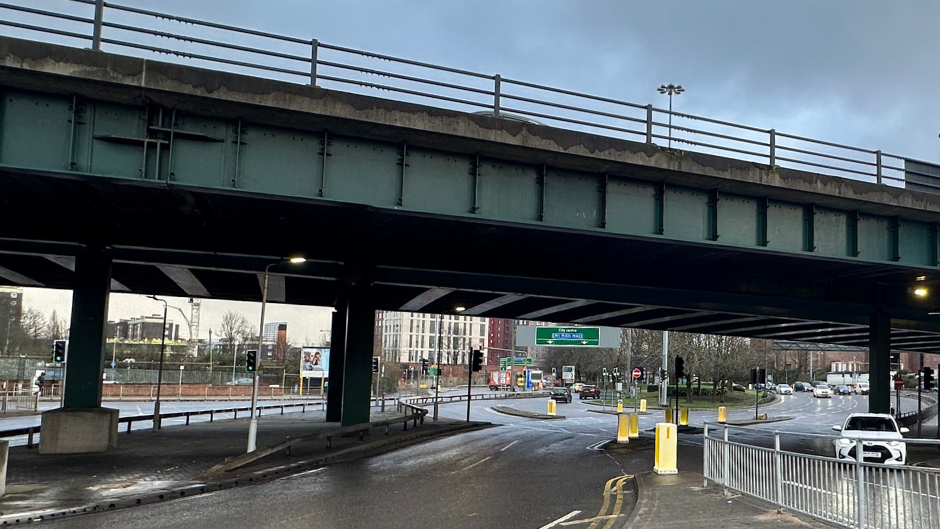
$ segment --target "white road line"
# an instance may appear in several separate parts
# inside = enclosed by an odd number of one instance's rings
[[[451,474],[453,474],[470,469],[490,459],[491,459],[492,456],[488,456],[482,460],[461,469],[460,470],[451,472]]]
[[[579,514],[582,511],[576,510],[566,515],[559,518],[554,521],[539,528],[540,529],[549,529],[556,526],[565,521]]]
[[[608,515],[597,516],[593,518],[577,520],[574,520],[558,524],[561,526],[569,526],[588,523],[596,521],[608,520],[614,518],[625,516],[622,514],[614,514]]]
[[[500,450],[501,452],[506,450],[515,444],[518,443],[518,440],[515,440]]]

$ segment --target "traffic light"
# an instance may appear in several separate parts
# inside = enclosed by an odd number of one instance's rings
[[[483,354],[481,350],[477,349],[472,351],[472,356],[471,369],[474,373],[482,370],[483,362]]]
[[[898,352],[891,352],[890,355],[890,364],[894,364],[899,365],[900,363],[900,353]]]
[[[764,368],[759,368],[757,372],[757,382],[760,384],[766,384],[766,369]]]
[[[935,384],[934,369],[929,367],[923,367],[923,387],[925,390],[929,390],[933,388]]]
[[[371,362],[371,369],[373,374],[375,374],[379,373],[379,362],[380,358],[376,356],[373,356]]]
[[[255,372],[257,365],[257,350],[246,350],[246,372]]]
[[[55,340],[53,346],[53,362],[64,362],[65,360],[67,341],[65,340]]]
[[[675,371],[675,375],[676,379],[679,379],[685,377],[684,366],[684,360],[681,356],[677,356],[674,363]]]
[[[428,375],[429,371],[428,359],[421,358],[421,374],[424,375]]]

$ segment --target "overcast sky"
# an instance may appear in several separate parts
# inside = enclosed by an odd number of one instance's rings
[[[655,90],[661,83],[680,83],[688,90],[676,100],[676,110],[932,161],[940,161],[940,99],[938,95],[940,44],[940,3],[935,0],[812,0],[758,1],[754,0],[556,1],[476,0],[472,2],[400,0],[375,1],[249,0],[120,0],[125,4],[351,47],[621,99],[665,107],[667,102]],[[272,319],[287,319],[295,341],[315,336],[330,324],[327,310],[271,308]],[[112,318],[159,312],[160,304],[127,296],[113,296]],[[258,305],[215,302],[205,303],[202,335],[219,321],[222,311],[239,308],[254,322]],[[67,293],[46,294],[32,289],[26,297],[27,305],[37,303],[45,309],[66,304]],[[68,4],[61,0],[31,0],[24,3],[54,10]]]

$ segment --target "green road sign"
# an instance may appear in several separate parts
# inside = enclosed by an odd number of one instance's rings
[[[428,375],[432,377],[433,377],[437,376],[438,372],[438,368],[436,367],[430,367],[428,370]]]
[[[533,360],[534,359],[526,357],[528,358],[525,358],[525,365],[531,365],[533,364]]]
[[[599,346],[599,339],[600,329],[597,327],[536,327],[536,333],[535,344],[545,346]]]

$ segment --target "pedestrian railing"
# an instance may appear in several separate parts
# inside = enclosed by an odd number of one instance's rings
[[[34,412],[38,410],[39,395],[14,394],[0,396],[0,413],[19,412]]]
[[[833,442],[840,437],[818,434],[773,432],[773,448],[732,441],[729,435],[734,426],[706,423],[704,434],[704,474],[706,486],[710,481],[731,490],[774,503],[780,508],[802,513],[842,527],[857,529],[873,528],[914,529],[940,526],[940,469],[908,466],[881,465],[781,450],[781,436],[810,437],[825,444]],[[940,440],[904,439],[906,445],[940,446]],[[864,453],[863,443],[874,439],[854,439],[856,453]]]
[[[399,411],[408,410],[415,408],[424,409],[418,407],[419,404],[424,405],[437,403],[439,404],[464,401],[469,400],[488,400],[501,399],[530,398],[545,397],[550,393],[543,391],[530,391],[528,392],[508,392],[486,393],[473,394],[469,395],[464,394],[460,395],[434,396],[421,397],[417,396],[405,397],[399,399]]]
[[[693,151],[731,156],[768,165],[826,172],[831,175],[895,186],[904,186],[907,160],[903,156],[785,133],[774,129],[749,126],[566,89],[556,88],[490,74],[437,65],[325,43],[313,38],[299,38],[167,14],[100,0],[53,0],[56,11],[34,8],[30,0],[0,3],[0,23],[11,35],[44,39],[72,46],[76,43],[98,50],[116,51],[145,58],[158,57],[232,71],[360,93],[379,93],[398,100],[434,104],[441,107],[542,124],[649,143],[675,142]],[[907,173],[930,176],[907,168]]]

